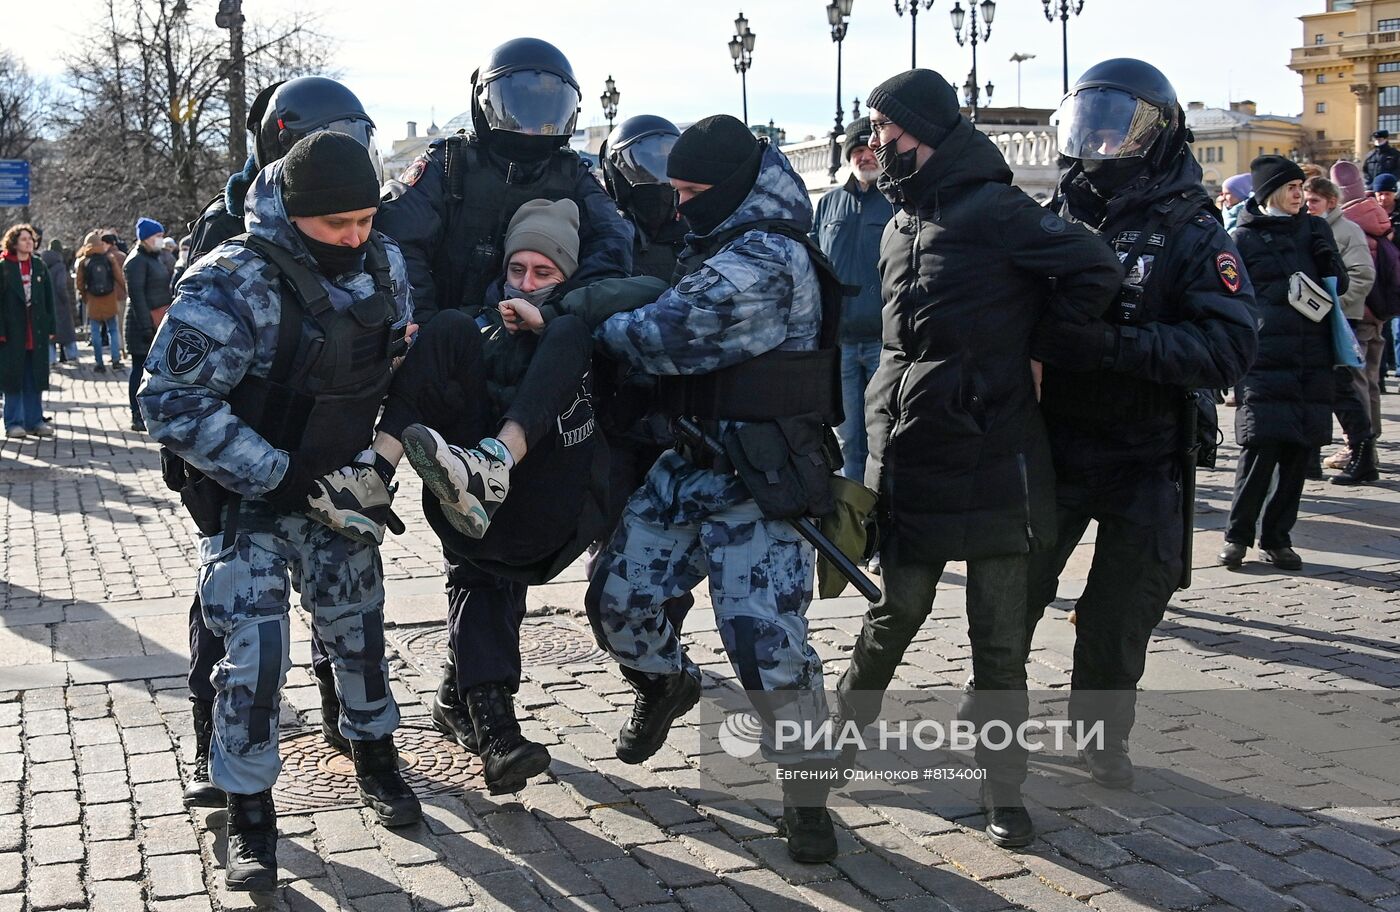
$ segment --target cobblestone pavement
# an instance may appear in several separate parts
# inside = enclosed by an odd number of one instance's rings
[[[594,650],[581,620],[582,574],[578,567],[533,592],[525,646],[528,676],[519,699],[530,735],[551,745],[553,768],[516,796],[486,796],[475,761],[431,731],[426,716],[442,647],[444,609],[437,552],[416,505],[418,488],[408,472],[399,501],[410,530],[385,546],[394,683],[407,727],[399,739],[428,816],[425,825],[390,833],[345,799],[346,765],[304,730],[320,722],[302,618],[294,617],[296,664],[285,692],[281,869],[276,908],[383,910],[477,909],[698,910],[866,909],[896,912],[1101,909],[1400,910],[1400,764],[1387,764],[1378,742],[1341,738],[1334,753],[1309,752],[1299,740],[1313,717],[1297,714],[1283,730],[1263,734],[1223,713],[1143,714],[1134,742],[1166,766],[1141,771],[1138,802],[1104,808],[1086,788],[1037,787],[1031,806],[1041,838],[1019,853],[992,847],[970,800],[843,802],[836,810],[842,852],[832,865],[795,866],[774,834],[775,801],[737,797],[765,768],[736,761],[702,737],[694,717],[645,766],[624,766],[613,757],[611,739],[631,701],[621,677]],[[188,911],[250,907],[254,900],[222,889],[222,814],[188,813],[178,795],[193,749],[186,694],[186,612],[195,572],[187,522],[160,483],[156,447],[126,427],[125,378],[64,364],[49,399],[58,438],[0,444],[0,912],[70,908]],[[1256,562],[1233,574],[1210,566],[1228,506],[1235,451],[1227,442],[1219,471],[1200,476],[1195,584],[1176,599],[1152,646],[1147,688],[1368,695],[1363,707],[1328,715],[1343,735],[1393,730],[1397,712],[1400,489],[1394,481],[1351,490],[1310,482],[1295,540],[1308,565],[1301,575],[1278,574]],[[955,566],[895,685],[909,693],[956,688],[969,673],[959,567]],[[813,605],[812,631],[832,684],[846,661],[864,604],[848,596]],[[1074,638],[1060,602],[1039,631],[1030,671],[1034,687],[1064,687]],[[703,596],[686,633],[711,693],[733,685]],[[1161,784],[1185,781],[1179,769],[1230,784],[1211,802],[1169,802]],[[1327,808],[1316,797],[1323,782],[1346,785],[1352,806]],[[1260,785],[1286,787],[1293,801],[1232,801]],[[1060,595],[1076,595],[1087,565],[1081,552],[1071,566]],[[1053,785],[1067,770],[1035,762],[1031,781]],[[1381,460],[1400,472],[1400,453],[1385,444]]]

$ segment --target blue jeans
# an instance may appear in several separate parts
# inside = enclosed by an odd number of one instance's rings
[[[34,355],[33,351],[25,351],[22,372],[22,388],[16,391],[6,391],[4,395],[3,418],[6,429],[18,427],[27,430],[32,430],[43,421],[42,396],[35,383],[32,372]]]
[[[95,352],[96,363],[101,366],[103,357],[102,326],[106,325],[109,332],[111,352],[111,360],[114,364],[120,360],[121,348],[121,338],[117,318],[113,317],[105,320],[92,319],[89,321],[91,341]]]
[[[868,452],[865,415],[865,390],[878,367],[881,348],[881,341],[843,342],[841,346],[841,379],[845,420],[835,431],[840,445],[844,463],[842,473],[847,478],[863,483]]]

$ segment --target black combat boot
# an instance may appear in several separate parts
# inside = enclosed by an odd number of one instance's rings
[[[422,819],[421,805],[412,790],[403,779],[398,767],[398,755],[391,735],[377,740],[352,742],[352,755],[361,799],[378,817],[385,827],[397,827],[415,824]]]
[[[1331,483],[1339,485],[1356,485],[1379,481],[1378,462],[1374,436],[1367,438],[1357,446],[1352,448],[1351,457],[1342,472],[1331,479]]]
[[[1134,768],[1128,753],[1128,744],[1126,739],[1111,739],[1107,740],[1101,749],[1088,747],[1081,749],[1079,753],[1095,781],[1108,788],[1119,789],[1127,789],[1132,785],[1134,777]]]
[[[839,764],[823,763],[807,763],[783,768],[783,788],[784,804],[783,817],[778,826],[778,835],[786,838],[788,855],[798,863],[817,864],[828,862],[836,857],[838,849],[833,821],[825,805],[832,784],[840,769]]]
[[[209,769],[211,741],[213,730],[212,702],[192,699],[193,723],[196,749],[193,769],[183,793],[183,800],[186,807],[221,808],[227,805],[227,795],[212,783]]]
[[[1001,847],[1016,848],[1028,845],[1034,839],[1034,827],[1023,801],[1020,786],[983,780],[980,792],[980,800],[986,816],[986,831],[991,841]]]
[[[278,836],[275,811],[271,791],[268,790],[250,795],[229,794],[227,806],[227,845],[226,886],[231,892],[270,892],[276,889],[277,881],[276,845]]]
[[[328,663],[321,667],[312,669],[317,680],[321,701],[322,720],[321,729],[324,740],[338,751],[347,755],[351,754],[351,746],[349,740],[338,729],[341,706],[335,687],[332,666]]]
[[[505,684],[491,683],[472,687],[466,694],[467,708],[474,726],[484,768],[484,777],[489,793],[495,795],[517,792],[525,786],[529,779],[549,769],[551,757],[545,746],[524,738],[514,712],[512,696]]]
[[[458,693],[455,667],[450,662],[444,667],[443,675],[432,705],[431,717],[435,727],[441,732],[451,738],[475,756],[480,753],[475,727],[465,705],[461,701]]]
[[[663,676],[650,675],[624,668],[623,674],[633,686],[637,694],[631,718],[623,725],[616,739],[616,756],[627,764],[639,764],[655,754],[663,744],[672,724],[696,705],[702,692],[698,670],[688,666],[679,673]]]

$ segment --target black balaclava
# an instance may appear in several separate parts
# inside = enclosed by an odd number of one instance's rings
[[[311,217],[376,208],[379,202],[378,179],[366,148],[348,135],[324,131],[304,137],[295,144],[283,160],[283,205],[289,217]],[[293,223],[294,228],[324,275],[333,277],[360,269],[365,246],[352,247],[322,242],[310,237]]]
[[[714,115],[697,122],[682,133],[668,156],[667,173],[670,179],[712,185],[709,190],[702,192],[677,208],[688,221],[694,233],[701,236],[711,233],[735,211],[751,191],[760,167],[764,147],[743,123],[729,115]]]
[[[489,130],[487,142],[490,149],[506,159],[521,164],[531,164],[544,161],[566,141],[557,136],[547,135],[533,135],[501,130]]]

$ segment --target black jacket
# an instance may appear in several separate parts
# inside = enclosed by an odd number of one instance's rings
[[[1320,283],[1323,277],[1336,276],[1339,294],[1347,289],[1347,275],[1326,220],[1304,213],[1291,217],[1264,216],[1255,200],[1249,201],[1233,234],[1255,288],[1255,315],[1259,328],[1258,353],[1253,365],[1237,386],[1236,438],[1242,447],[1271,441],[1317,447],[1331,440],[1334,355],[1328,318],[1316,323],[1300,314],[1288,302],[1289,278],[1299,270]]]
[[[1046,352],[1041,403],[1051,430],[1057,474],[1103,481],[1112,463],[1130,476],[1173,458],[1180,446],[1179,415],[1186,390],[1232,387],[1250,366],[1258,344],[1252,311],[1253,291],[1237,251],[1201,186],[1201,168],[1192,155],[1183,153],[1163,174],[1143,178],[1106,202],[1094,192],[1078,167],[1065,174],[1057,200],[1065,217],[1087,224],[1122,258],[1131,252],[1141,232],[1152,226],[1151,236],[1131,266],[1119,299],[1139,302],[1130,316],[1121,305],[1110,308],[1103,321],[1111,339],[1104,356],[1107,362],[1094,367],[1073,363],[1057,352]]]
[[[1091,233],[1038,206],[1011,183],[1012,174],[992,142],[962,119],[917,175],[886,188],[898,205],[881,243],[883,349],[880,366],[866,395],[870,458],[867,482],[881,494],[888,545],[902,561],[934,562],[1027,552],[1035,544],[1048,544],[1054,537],[1053,471],[1031,372],[1029,342],[1032,327],[1048,309],[1081,323],[1104,312],[1119,285],[1122,272],[1114,255]]]
[[[444,306],[457,307],[461,301],[441,302],[440,287],[454,285],[434,275],[434,264],[439,262],[440,247],[448,233],[451,199],[445,175],[446,139],[436,139],[398,181],[390,181],[391,194],[383,201],[374,226],[397,241],[404,255],[413,292],[415,322],[425,324]],[[623,278],[631,274],[633,242],[632,231],[585,162],[580,158],[572,198],[580,210],[580,244],[578,269],[568,278],[566,291],[605,278]],[[486,150],[486,157],[502,182],[518,168]],[[462,272],[467,271],[471,250],[462,250],[447,261]],[[464,200],[460,206],[471,206],[471,200]],[[501,227],[510,219],[506,213]]]
[[[1388,173],[1400,177],[1400,152],[1388,143],[1386,145],[1374,148],[1369,152],[1364,161],[1363,172],[1367,190],[1371,189],[1372,183],[1376,176],[1382,173]]]
[[[155,326],[151,315],[152,311],[169,306],[172,301],[171,272],[165,267],[158,254],[147,251],[145,247],[139,246],[127,257],[123,267],[129,302],[124,329],[128,346],[134,360],[148,352],[155,335]]]
[[[247,193],[258,173],[254,159],[250,155],[243,170],[230,175],[223,192],[208,203],[201,215],[188,225],[191,243],[176,262],[171,281],[173,288],[190,265],[220,244],[245,231],[244,204]]]

